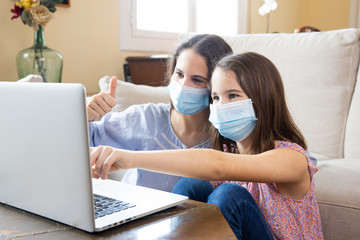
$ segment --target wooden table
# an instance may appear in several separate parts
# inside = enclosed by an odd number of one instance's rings
[[[86,239],[237,239],[222,215],[218,208],[214,205],[189,200],[184,203],[169,209],[125,224],[99,233],[89,233],[58,223],[8,206],[0,203],[0,239],[26,239],[30,240],[37,239],[75,239],[79,240]]]

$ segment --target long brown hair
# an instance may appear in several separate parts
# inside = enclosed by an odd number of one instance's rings
[[[281,77],[275,65],[267,58],[257,53],[251,52],[241,54],[228,56],[219,61],[216,68],[220,68],[225,71],[232,71],[235,75],[240,85],[249,98],[252,99],[255,114],[258,119],[254,130],[250,136],[252,141],[249,151],[252,154],[258,154],[270,150],[274,148],[274,141],[279,140],[288,141],[296,143],[306,149],[307,147],[305,140],[301,132],[293,120],[290,114],[286,103],[283,84]],[[238,152],[235,141],[222,137],[217,130],[213,127],[212,142],[212,147],[219,150],[226,148],[230,152]]]

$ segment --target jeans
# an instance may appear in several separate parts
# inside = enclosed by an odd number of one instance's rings
[[[190,200],[195,200],[212,204],[217,205],[229,225],[238,239],[249,239],[254,240],[259,239],[263,240],[268,239],[273,239],[272,234],[258,206],[248,191],[242,186],[232,183],[224,183],[215,189],[209,181],[183,177],[178,182],[174,187],[173,192],[182,195],[188,196]]]

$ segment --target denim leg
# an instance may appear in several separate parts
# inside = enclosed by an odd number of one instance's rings
[[[208,196],[212,193],[214,189],[211,183],[208,181],[197,179],[185,177],[182,177],[176,184],[174,187],[172,192],[177,194],[184,195],[189,197],[189,199],[203,202],[207,202],[208,198]]]
[[[254,240],[258,239],[262,240],[269,239],[273,239],[272,234],[259,208],[249,192],[242,186],[232,183],[225,183],[215,189],[208,199],[208,203],[217,205],[238,239],[249,239]]]

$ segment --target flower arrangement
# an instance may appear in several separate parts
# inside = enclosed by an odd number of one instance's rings
[[[63,66],[62,55],[58,52],[49,48],[45,45],[44,32],[44,28],[52,17],[52,15],[56,10],[55,3],[63,3],[64,0],[16,0],[14,7],[11,11],[13,14],[11,20],[18,18],[20,18],[23,23],[28,25],[33,28],[35,32],[34,43],[32,47],[23,50],[18,53],[16,57],[16,62],[19,78],[25,77],[30,74],[40,75],[44,82],[61,82],[62,66]]]
[[[61,0],[16,0],[14,7],[11,11],[14,14],[11,19],[12,20],[20,17],[23,23],[33,27],[36,32],[40,26],[44,28],[51,18],[53,14],[56,10],[55,4],[64,2]]]

